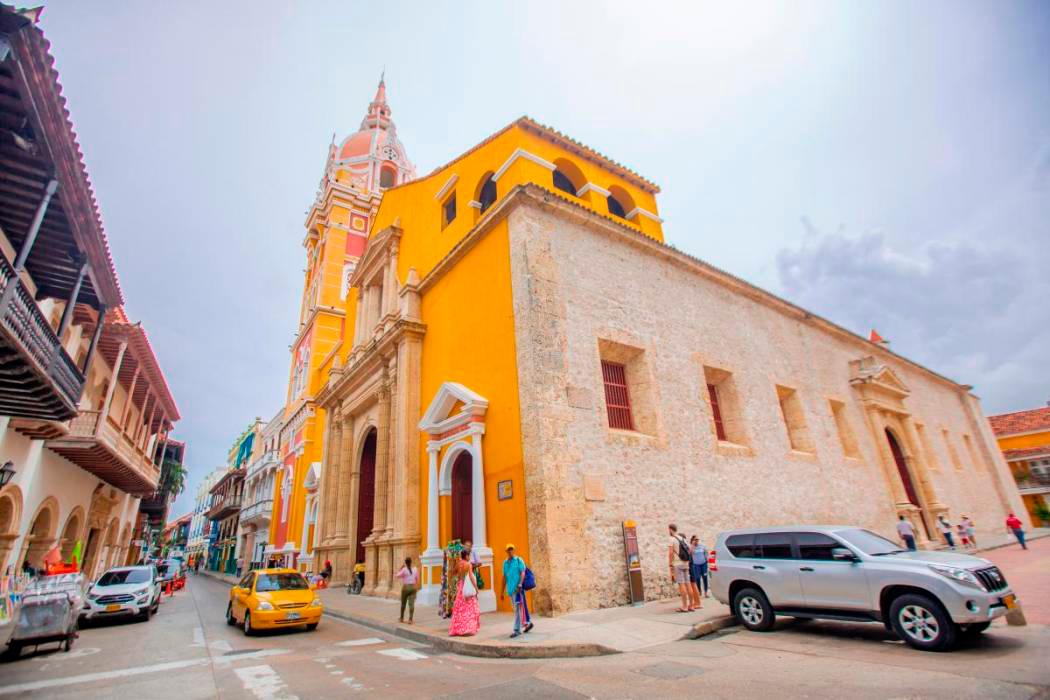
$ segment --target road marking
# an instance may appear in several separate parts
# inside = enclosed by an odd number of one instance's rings
[[[393,649],[381,650],[377,652],[377,653],[404,660],[412,661],[417,660],[425,659],[429,658],[425,655],[416,651],[405,648],[397,648]]]
[[[240,678],[245,689],[261,700],[298,700],[298,696],[288,693],[288,688],[279,674],[270,665],[259,665],[235,669],[236,675]]]
[[[228,641],[220,639],[210,642],[209,647],[210,649],[223,652],[228,652],[233,650],[232,645]]]
[[[348,647],[370,645],[380,644],[385,643],[385,640],[379,638],[371,637],[367,638],[350,640],[336,643],[336,646],[344,646]]]
[[[265,649],[256,651],[217,657],[212,657],[213,662],[221,664],[229,664],[246,659],[255,659],[286,654],[291,650],[283,649]]]
[[[193,629],[193,643],[188,646],[195,647],[202,647],[206,646],[203,630],[200,626]]]
[[[210,664],[210,659],[202,658],[156,664],[145,666],[85,674],[60,678],[47,679],[6,686],[0,686],[0,695],[4,695],[92,682],[174,670]]]

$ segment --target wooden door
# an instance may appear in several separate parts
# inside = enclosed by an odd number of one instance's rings
[[[463,541],[473,539],[472,502],[472,458],[469,452],[464,451],[458,455],[453,465],[451,502],[452,516],[452,529],[451,538]]]
[[[365,562],[365,555],[363,541],[371,534],[374,524],[375,478],[376,450],[376,433],[373,429],[367,436],[362,450],[359,481],[359,489],[358,510],[356,534],[357,541],[356,546],[355,561]]]

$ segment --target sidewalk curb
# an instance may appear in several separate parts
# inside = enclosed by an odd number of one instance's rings
[[[364,626],[389,634],[425,644],[457,654],[485,658],[525,659],[578,658],[618,654],[622,652],[602,645],[591,643],[562,643],[527,646],[519,644],[487,643],[479,643],[450,638],[393,623],[380,622],[372,618],[337,612],[326,608],[324,614],[335,618]]]
[[[983,548],[979,548],[976,552],[976,555],[986,551],[991,551],[1012,546],[1019,546],[1019,542],[1015,541],[1007,542],[1001,544]],[[1050,537],[1050,532],[1045,532],[1032,535],[1026,534],[1026,543],[1039,539]]]
[[[731,614],[728,614],[709,619],[701,622],[693,626],[681,639],[684,640],[694,640],[714,633],[726,628],[738,625],[735,616]]]

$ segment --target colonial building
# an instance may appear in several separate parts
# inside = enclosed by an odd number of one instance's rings
[[[211,522],[208,516],[212,502],[211,490],[226,472],[226,467],[219,467],[206,476],[198,486],[195,497],[193,514],[191,520],[187,553],[195,561],[199,559],[203,562],[207,560],[209,541],[211,534]]]
[[[350,277],[366,246],[367,236],[384,190],[412,180],[416,172],[397,136],[382,79],[358,131],[330,147],[318,193],[308,214],[304,242],[307,260],[298,331],[292,346],[292,360],[282,429],[280,434],[281,470],[274,492],[274,516],[271,523],[269,552],[286,565],[306,569],[308,562],[298,561],[313,549],[311,520],[317,518],[317,498],[308,498],[308,491],[317,487],[321,465],[324,427],[318,420],[315,397],[327,377],[322,370],[345,345],[346,304]]]
[[[1004,456],[1010,468],[1024,503],[1025,508],[1034,525],[1050,526],[1050,401],[1046,407],[992,416],[989,420]]]
[[[241,553],[249,569],[263,566],[266,562],[269,535],[273,506],[273,494],[280,462],[279,453],[279,441],[284,411],[283,407],[261,430],[245,478],[245,494],[240,515],[240,525],[242,534]]]
[[[547,613],[622,604],[629,600],[621,523],[636,522],[647,596],[667,595],[666,527],[671,521],[709,541],[723,528],[804,522],[851,522],[891,535],[899,514],[913,522],[923,547],[936,543],[936,517],[968,514],[985,530],[997,529],[1007,511],[1021,511],[1019,496],[971,389],[665,244],[655,184],[591,148],[528,118],[522,117],[432,173],[382,190],[367,220],[367,247],[348,265],[354,208],[328,204],[337,189],[332,184],[306,221],[309,257],[349,271],[347,293],[305,300],[306,330],[326,339],[293,387],[302,389],[284,434],[323,436],[316,557],[334,561],[336,581],[346,581],[356,559],[366,562],[366,595],[395,596],[394,575],[403,556],[422,556],[422,603],[438,600],[443,547],[451,540],[472,540],[489,583],[479,596],[483,609],[495,609],[499,550],[512,541],[537,573],[536,606]],[[313,445],[288,489],[305,484],[318,453]],[[322,335],[315,319],[332,318]],[[295,413],[310,403],[309,419]]]
[[[261,418],[256,418],[235,441],[227,457],[228,468],[210,490],[211,502],[208,517],[211,521],[212,535],[209,542],[208,569],[227,574],[237,574],[244,566],[241,545],[245,537],[240,525],[240,514],[243,504],[245,475],[255,453],[263,424]]]

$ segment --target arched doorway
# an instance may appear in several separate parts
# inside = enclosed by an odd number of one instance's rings
[[[902,449],[892,431],[887,428],[885,434],[890,446],[891,452],[906,494],[909,503],[923,510],[923,504],[919,497]],[[931,536],[925,517],[921,517],[927,537]]]
[[[355,562],[364,562],[365,558],[364,540],[371,534],[374,523],[375,480],[376,450],[376,429],[370,429],[363,443],[360,461],[356,534]]]
[[[28,561],[33,567],[38,569],[43,568],[43,559],[54,542],[54,531],[57,527],[57,503],[50,497],[39,509],[30,526],[26,541],[26,549],[23,559]]]
[[[472,496],[473,468],[473,461],[469,451],[463,450],[456,458],[452,468],[451,481],[451,514],[452,518],[451,531],[451,538],[463,541],[473,539],[473,500]]]
[[[77,541],[79,537],[83,522],[82,511],[79,507],[68,517],[62,533],[60,542],[62,561],[68,561],[71,559]]]
[[[8,557],[18,535],[21,516],[21,492],[16,486],[10,485],[0,495],[0,572],[5,570]]]

